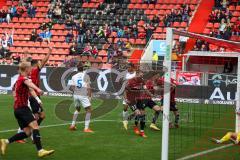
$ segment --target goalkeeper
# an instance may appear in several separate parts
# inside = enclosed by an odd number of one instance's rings
[[[225,135],[220,139],[211,138],[213,139],[211,140],[218,144],[221,144],[225,142],[230,141],[234,142],[235,144],[239,144],[240,138],[240,132],[227,132],[226,135]]]

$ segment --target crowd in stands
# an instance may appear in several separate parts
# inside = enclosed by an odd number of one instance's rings
[[[191,9],[189,5],[182,5],[181,8],[177,9],[173,9],[172,8],[171,13],[165,15],[163,19],[163,20],[165,27],[169,27],[173,25],[174,22],[188,22],[192,14],[192,13]]]
[[[210,36],[215,37],[221,39],[229,40],[233,34],[238,36],[240,32],[240,18],[239,16],[236,22],[232,23],[231,20],[233,17],[233,13],[229,10],[229,6],[232,5],[238,5],[240,2],[238,1],[232,0],[215,0],[215,5],[209,17],[209,22],[215,23],[219,23],[220,24],[218,29],[216,30],[215,31],[214,27],[210,33]]]
[[[233,17],[233,13],[232,13],[229,8],[231,4],[235,6],[240,5],[240,1],[236,0],[215,0],[215,5],[210,15],[209,16],[209,22],[214,23],[212,24],[219,23],[219,28],[215,29],[213,27],[210,33],[210,37],[214,37],[219,39],[230,40],[233,35],[239,36],[240,34],[240,17],[233,23],[232,24],[231,20]],[[196,51],[225,51],[225,48],[221,47],[216,48],[212,49],[211,48],[209,43],[199,40],[196,41],[196,42],[193,50]]]

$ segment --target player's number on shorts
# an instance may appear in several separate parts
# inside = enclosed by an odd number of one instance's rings
[[[78,88],[82,88],[82,79],[78,79],[80,80],[77,80],[77,86]]]

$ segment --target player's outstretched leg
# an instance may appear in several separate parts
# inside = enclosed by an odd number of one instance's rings
[[[232,137],[236,137],[236,133],[231,132],[227,132],[221,139],[217,139],[213,138],[211,140],[218,144],[221,144],[230,140],[231,140]]]
[[[127,131],[128,129],[128,116],[129,118],[128,111],[128,105],[124,103],[126,102],[123,102],[124,108],[122,113],[123,119],[123,126]]]
[[[180,116],[178,111],[174,111],[175,119],[174,126],[177,128],[179,128],[179,122]]]
[[[31,129],[33,137],[33,141],[35,142],[35,145],[37,149],[38,153],[38,158],[39,156],[41,158],[52,154],[56,151],[52,150],[46,150],[42,148],[41,139],[40,133],[39,131],[39,127],[37,123],[37,121],[34,121],[29,124],[29,125]]]
[[[24,132],[20,132],[16,134],[8,139],[1,139],[1,154],[4,155],[6,154],[6,152],[8,144],[10,144],[17,141],[22,140],[28,137],[28,135]]]
[[[163,112],[162,109],[163,108],[157,105],[156,106],[154,102],[152,102],[153,105],[155,105],[151,108],[155,111],[154,116],[152,120],[152,123],[150,124],[150,128],[154,130],[159,131],[160,129],[156,126],[156,122],[159,116],[159,114]]]
[[[159,116],[160,112],[158,111],[157,110],[154,114],[154,116],[152,120],[152,123],[150,124],[150,128],[154,130],[159,131],[160,129],[156,126],[156,122]]]
[[[137,135],[141,134],[140,133],[138,126],[140,115],[137,114],[135,117],[135,120],[134,133]]]
[[[89,133],[93,133],[94,131],[90,129],[89,125],[90,125],[91,114],[92,110],[90,105],[89,107],[85,108],[86,112],[85,119],[85,125],[84,132]]]
[[[15,142],[22,144],[26,143],[26,140],[24,139],[22,140],[18,140]],[[25,132],[20,128],[18,128],[17,134],[18,133]]]
[[[76,109],[73,115],[72,123],[70,127],[69,126],[69,130],[73,131],[77,130],[76,123],[76,121],[80,111],[80,107],[78,107],[80,106],[76,107]]]
[[[139,118],[140,122],[140,136],[145,138],[148,136],[146,136],[144,131],[146,118],[145,119],[145,114],[141,114]]]

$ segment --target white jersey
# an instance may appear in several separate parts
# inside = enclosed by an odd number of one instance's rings
[[[136,72],[134,71],[133,73],[127,72],[125,76],[125,79],[128,80],[134,78],[136,76]]]
[[[72,77],[71,83],[70,81],[70,85],[74,86],[74,95],[85,96],[87,96],[87,92],[89,92],[87,90],[90,84],[90,79],[88,75],[84,72],[80,72],[76,74]]]

